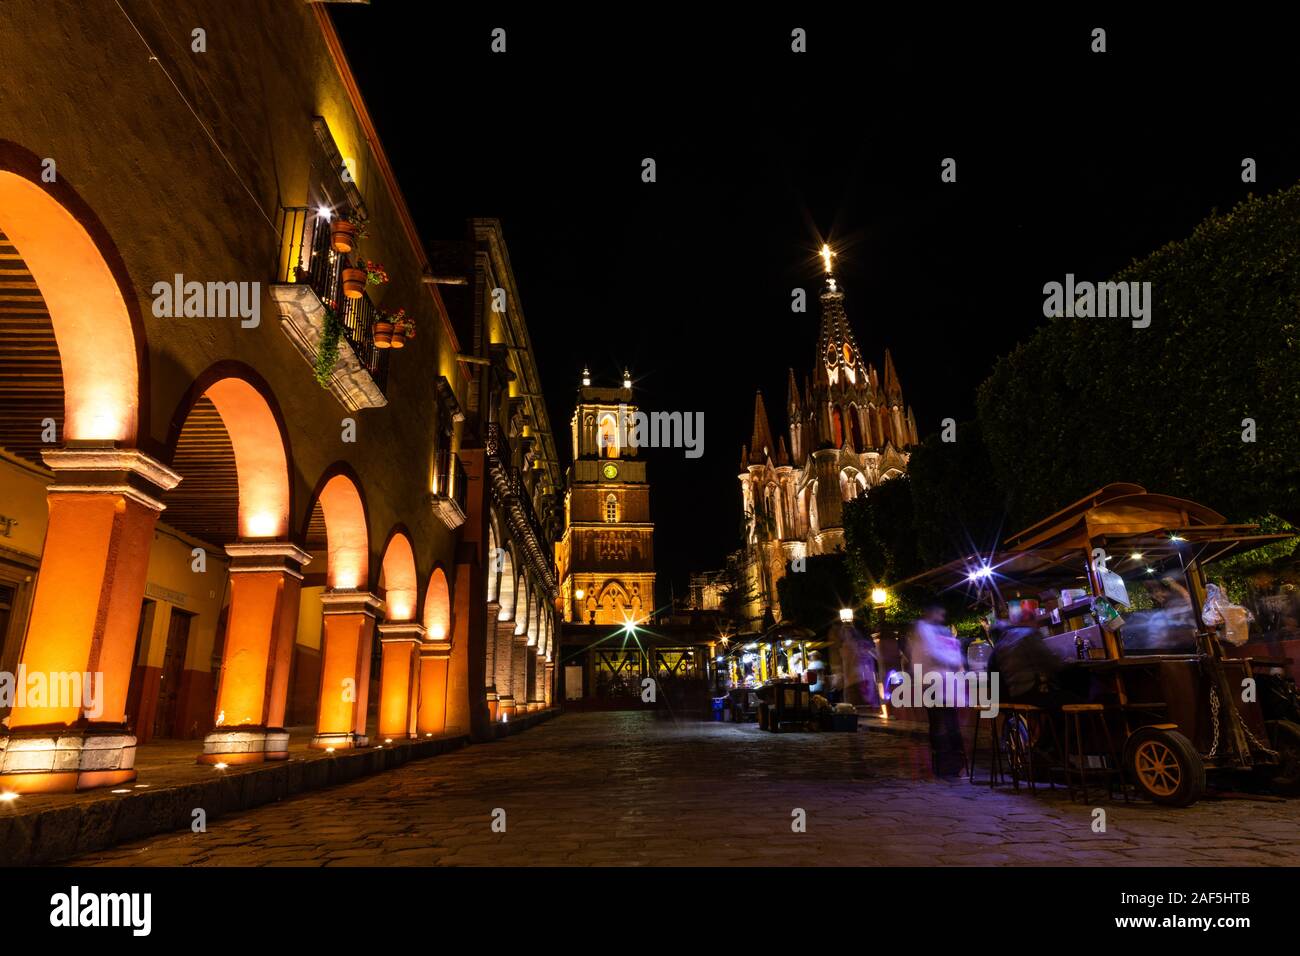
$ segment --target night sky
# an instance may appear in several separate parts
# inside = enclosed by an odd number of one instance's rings
[[[1068,273],[1095,281],[1191,230],[1211,210],[1300,181],[1292,76],[1281,86],[1266,75],[1292,61],[1279,28],[1277,50],[1235,38],[1233,26],[1179,10],[1177,23],[1142,25],[1111,16],[1070,21],[927,18],[921,25],[746,13],[744,24],[639,5],[607,20],[462,13],[455,6],[376,0],[372,5],[331,7],[354,70],[421,233],[428,239],[462,237],[470,215],[502,219],[562,459],[570,454],[567,427],[582,366],[589,363],[595,384],[615,384],[628,364],[642,409],[705,413],[705,456],[687,461],[680,450],[648,451],[661,604],[684,591],[689,571],[714,568],[740,543],[739,456],[750,435],[755,390],[762,388],[775,431],[784,432],[787,368],[809,375],[817,334],[820,242],[830,241],[858,342],[880,371],[888,345],[923,435],[974,413],[974,392],[997,358],[1042,322],[1043,285]],[[1108,27],[1108,53],[1088,52],[1092,27]],[[807,28],[809,53],[790,53],[790,29]],[[791,288],[809,290],[810,311],[791,314]],[[507,29],[507,54],[490,53],[490,31]],[[1241,160],[1258,160],[1258,183],[1241,182]],[[939,181],[944,157],[957,159],[957,183]],[[658,182],[640,181],[644,157],[656,159]]]

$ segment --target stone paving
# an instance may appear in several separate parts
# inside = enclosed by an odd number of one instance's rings
[[[1099,803],[1107,812],[1107,833],[1092,832],[1092,804],[1071,803],[1063,791],[1030,793],[931,778],[925,741],[872,729],[853,734],[769,734],[749,725],[669,721],[647,713],[568,714],[516,737],[413,763],[386,773],[217,820],[202,835],[184,831],[77,858],[73,864],[122,865],[920,865],[1061,864],[1065,865],[1300,865],[1300,800],[1209,798],[1183,811],[1145,804]],[[793,832],[797,809],[806,814],[806,832]],[[505,832],[494,832],[493,821],[504,810]]]

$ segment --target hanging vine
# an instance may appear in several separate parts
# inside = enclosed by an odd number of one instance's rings
[[[337,362],[339,353],[339,345],[343,329],[342,323],[333,309],[326,305],[324,309],[324,319],[321,339],[318,344],[316,360],[314,364],[314,376],[316,381],[323,388],[328,388],[334,367]]]

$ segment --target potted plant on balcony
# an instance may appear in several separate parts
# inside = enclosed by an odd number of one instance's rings
[[[365,271],[367,275],[367,282],[371,285],[380,285],[385,284],[389,281],[389,277],[382,264],[378,262],[370,260],[366,260],[364,266]]]
[[[323,388],[328,388],[334,367],[338,361],[339,349],[343,326],[334,309],[327,304],[324,308],[324,318],[321,337],[318,343],[316,360],[313,367],[315,381]]]
[[[399,309],[395,312],[389,312],[381,310],[376,310],[373,331],[373,341],[376,348],[388,348],[393,347],[395,326],[405,321],[405,309]]]
[[[395,349],[403,348],[407,342],[415,337],[415,321],[413,316],[406,316],[403,311],[401,318],[395,323],[391,347]]]
[[[341,270],[341,278],[344,296],[357,300],[363,296],[367,282],[367,270],[349,264]]]
[[[364,220],[354,211],[345,216],[341,216],[335,219],[331,225],[331,247],[335,252],[343,254],[351,253],[355,247],[357,240],[365,237],[366,233]]]

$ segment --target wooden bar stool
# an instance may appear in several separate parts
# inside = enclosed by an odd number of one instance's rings
[[[990,740],[989,751],[989,783],[990,789],[999,783],[1005,783],[1005,776],[999,733],[997,715],[987,720],[976,715],[968,764],[969,770],[969,781],[973,786],[976,782],[975,775],[981,724],[988,723]],[[1000,710],[999,715],[1005,714],[1005,710]]]
[[[1104,705],[1099,703],[1065,704],[1061,708],[1065,724],[1065,743],[1064,770],[1066,783],[1073,801],[1075,793],[1074,779],[1077,775],[1084,803],[1089,801],[1087,757],[1082,736],[1083,720],[1090,719],[1094,727],[1099,727],[1106,744],[1105,756],[1109,758],[1110,766],[1093,770],[1106,780],[1106,790],[1108,799],[1113,791],[1113,782],[1122,772],[1106,718]],[[1125,801],[1128,802],[1128,793],[1121,778],[1120,785]],[[1077,757],[1077,769],[1071,766],[1071,757]],[[1074,751],[1070,750],[1073,743]]]

